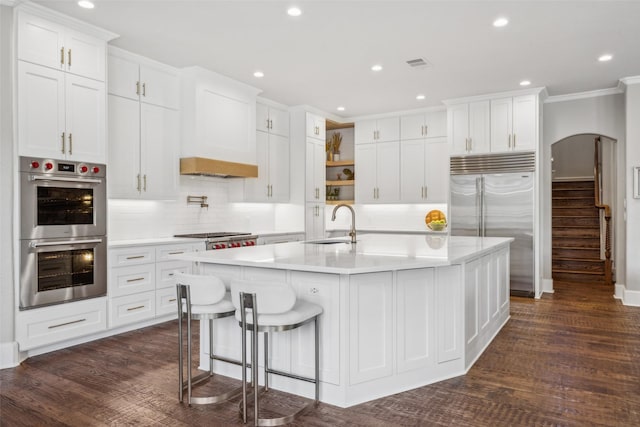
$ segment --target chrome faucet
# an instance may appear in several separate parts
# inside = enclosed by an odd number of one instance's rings
[[[348,208],[351,212],[352,219],[351,222],[351,228],[349,234],[351,238],[351,243],[356,243],[356,239],[355,218],[355,212],[353,208],[349,205],[345,204],[337,204],[333,210],[331,220],[335,222],[336,216],[336,212],[340,207],[344,207]]]

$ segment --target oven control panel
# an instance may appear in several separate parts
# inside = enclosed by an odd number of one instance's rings
[[[103,164],[80,162],[61,160],[36,158],[24,157],[20,157],[20,172],[29,172],[60,175],[67,176],[82,176],[102,178],[106,176],[106,166]]]

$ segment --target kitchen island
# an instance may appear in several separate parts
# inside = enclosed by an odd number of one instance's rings
[[[324,311],[320,318],[320,353],[321,401],[345,407],[464,374],[482,353],[509,318],[509,238],[456,237],[445,235],[359,235],[355,245],[342,238],[313,242],[299,242],[183,254],[176,258],[195,262],[198,273],[217,275],[228,283],[235,278],[259,281],[286,281],[294,288],[299,298],[321,305]],[[313,325],[306,325],[296,330],[272,335],[269,358],[273,368],[308,376],[313,376]],[[240,333],[237,321],[228,317],[216,322],[214,350],[219,355],[240,359]],[[313,385],[274,376],[270,382],[272,387],[308,397],[313,395]],[[240,379],[240,368],[216,361],[215,372]],[[206,366],[208,358],[207,325],[201,322],[201,366]]]

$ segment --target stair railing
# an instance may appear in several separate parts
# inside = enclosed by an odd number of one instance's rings
[[[608,286],[613,284],[611,252],[611,231],[610,227],[611,217],[611,209],[609,205],[602,203],[601,196],[601,183],[602,179],[601,166],[601,142],[600,137],[595,137],[594,164],[594,184],[595,207],[604,212],[605,226],[605,282]]]

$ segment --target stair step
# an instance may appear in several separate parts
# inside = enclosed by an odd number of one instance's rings
[[[554,181],[552,184],[552,189],[594,189],[594,181]]]
[[[584,274],[580,272],[553,271],[552,271],[552,277],[554,281],[558,281],[574,283],[579,284],[595,284],[600,283],[604,284],[604,275],[596,274]]]
[[[592,205],[591,207],[574,207],[568,206],[558,207],[552,207],[552,217],[559,216],[592,216],[599,217],[599,210]]]
[[[604,274],[604,261],[600,260],[589,260],[563,259],[553,258],[552,265],[552,271],[557,272],[578,272],[582,274]]]
[[[589,197],[594,200],[594,188],[589,189],[573,188],[562,188],[558,189],[554,188],[552,191],[552,198],[563,197],[572,197],[570,198],[579,197]]]
[[[600,234],[599,228],[575,227],[553,227],[552,232],[552,238],[561,237],[568,237],[591,238],[599,238]]]
[[[552,239],[552,243],[553,247],[560,248],[575,248],[596,249],[600,249],[600,238],[574,238],[568,239],[562,238],[560,239],[556,238]]]
[[[582,226],[587,226],[599,228],[599,217],[595,216],[554,216],[552,219],[552,227],[560,227],[565,226],[569,227]]]
[[[552,259],[560,258],[577,259],[599,259],[600,255],[600,248],[566,247],[557,247],[553,246],[552,249]]]
[[[594,197],[582,197],[568,198],[565,197],[561,198],[552,198],[552,208],[561,207],[574,207],[578,208],[587,207],[593,207],[595,210]]]

